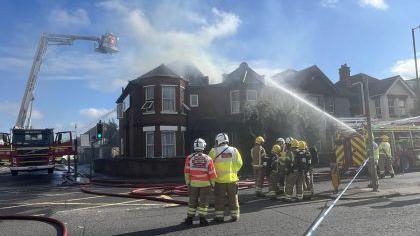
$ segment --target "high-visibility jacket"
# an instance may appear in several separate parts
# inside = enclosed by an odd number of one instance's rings
[[[378,161],[379,159],[379,148],[377,147],[378,148],[374,148],[373,151],[373,156],[375,161]]]
[[[218,183],[231,183],[235,182],[239,180],[237,173],[241,168],[243,163],[241,156],[239,152],[236,148],[225,145],[221,145],[221,146],[213,148],[209,151],[209,156],[213,159],[217,175],[215,182]]]
[[[207,155],[203,153],[198,153],[187,156],[185,163],[184,174],[185,180],[187,185],[194,187],[207,187],[211,185],[214,186],[214,181],[217,177],[217,175],[214,167],[214,163],[212,159]]]
[[[380,155],[386,155],[387,158],[391,158],[392,154],[391,153],[391,147],[389,143],[390,142],[381,142],[379,146],[379,151]]]
[[[254,167],[262,167],[264,162],[266,161],[266,153],[264,148],[260,145],[256,145],[251,149],[251,153],[252,165]]]

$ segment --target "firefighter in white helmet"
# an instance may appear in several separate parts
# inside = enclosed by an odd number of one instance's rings
[[[203,153],[203,152],[206,147],[206,142],[200,138],[194,141],[193,146],[195,153],[194,153],[186,157],[184,172],[185,180],[189,190],[189,200],[187,216],[184,223],[187,225],[191,225],[195,216],[197,211],[198,211],[200,223],[201,226],[207,226],[208,222],[206,218],[208,207],[208,199],[211,189],[215,185],[216,173],[213,161],[209,156]]]
[[[262,189],[265,175],[266,163],[266,152],[263,146],[262,146],[265,141],[263,137],[262,136],[258,136],[255,140],[255,144],[254,146],[251,150],[251,158],[254,176],[255,182],[255,193],[257,197],[263,197]]]
[[[295,140],[291,137],[287,137],[285,140],[285,143],[286,151],[290,151],[291,149],[291,144],[292,140]]]
[[[238,196],[238,183],[239,179],[237,174],[243,164],[241,156],[238,150],[234,147],[229,146],[229,137],[224,133],[219,133],[215,139],[216,146],[209,152],[209,156],[213,159],[217,175],[214,192],[215,196],[215,214],[214,221],[219,223],[224,221],[225,197],[227,195],[230,211],[231,221],[237,221],[240,214]]]

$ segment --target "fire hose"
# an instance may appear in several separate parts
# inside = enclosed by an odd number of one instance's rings
[[[62,222],[57,220],[53,218],[37,216],[16,215],[2,215],[1,217],[0,215],[0,220],[13,220],[32,221],[37,221],[49,224],[55,227],[57,231],[57,235],[62,236],[67,236],[68,232],[66,226]]]
[[[163,195],[188,196],[188,186],[179,184],[172,183],[154,184],[146,184],[142,183],[138,184],[129,183],[122,181],[96,180],[93,180],[90,185],[106,186],[113,187],[131,187],[136,188],[128,193],[117,193],[105,192],[94,190],[88,186],[81,186],[81,191],[85,193],[99,195],[119,197],[124,197],[142,199],[176,204],[183,205],[187,205],[188,201],[159,197]],[[254,186],[254,182],[247,180],[243,181],[238,182],[239,185],[238,190],[242,190],[251,188]]]

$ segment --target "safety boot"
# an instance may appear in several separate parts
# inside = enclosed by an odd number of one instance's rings
[[[189,226],[190,225],[194,224],[193,223],[193,217],[188,216],[184,221],[184,224]]]
[[[200,226],[208,226],[209,224],[209,223],[205,217],[201,217],[199,218]]]
[[[390,174],[392,179],[393,178],[394,178],[395,175],[394,174]]]
[[[238,218],[237,217],[233,217],[233,215],[230,221],[230,222],[234,222],[238,221]]]

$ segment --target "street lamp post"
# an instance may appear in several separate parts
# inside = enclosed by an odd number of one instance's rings
[[[415,30],[419,28],[420,28],[420,25],[413,28],[412,29],[412,39],[413,43],[414,59],[415,66],[416,80],[416,85],[417,101],[419,104],[420,92],[420,85],[418,73],[417,58],[416,52],[415,35]]]
[[[365,109],[367,121],[367,130],[368,134],[367,141],[367,152],[369,160],[370,173],[371,181],[371,185],[373,189],[374,192],[378,191],[378,178],[377,174],[376,167],[373,155],[373,141],[372,126],[370,109],[369,98],[369,87],[367,78],[364,78],[363,83],[364,81],[364,91],[363,91],[365,99]]]

